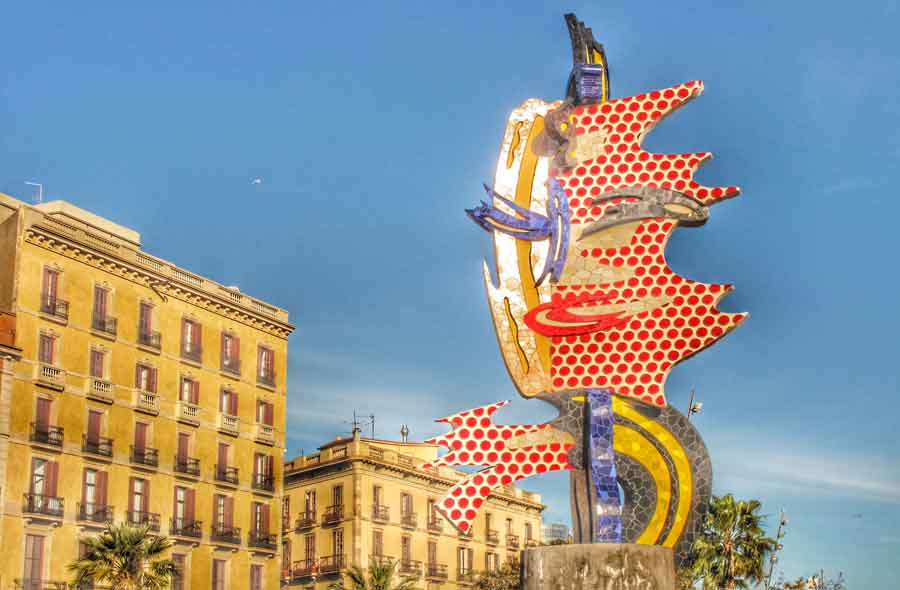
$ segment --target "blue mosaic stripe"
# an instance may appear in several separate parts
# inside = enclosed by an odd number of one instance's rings
[[[597,494],[597,525],[596,541],[602,543],[620,543],[622,539],[622,503],[618,486],[613,445],[613,426],[612,393],[607,390],[587,390],[587,396],[590,407],[590,461],[592,478]]]

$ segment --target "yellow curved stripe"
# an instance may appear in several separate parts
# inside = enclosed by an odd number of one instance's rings
[[[690,510],[692,499],[692,477],[689,460],[683,448],[676,438],[658,423],[642,415],[619,397],[613,396],[613,411],[630,420],[643,428],[655,438],[668,452],[673,462],[676,472],[679,492],[675,515],[671,528],[662,545],[668,547],[673,547],[680,537],[686,524]],[[614,441],[619,431],[618,425],[614,431]]]
[[[531,126],[522,155],[514,202],[518,205],[527,209],[531,206],[534,177],[539,158],[532,148],[533,142],[542,131],[544,126],[544,118],[536,115]],[[532,245],[530,241],[522,240],[516,240],[517,257],[520,281],[527,308],[531,309],[540,304],[540,300],[531,263],[531,253]],[[550,343],[548,337],[533,332],[537,352],[543,368],[547,374],[550,370]]]
[[[523,372],[528,373],[530,368],[528,360],[519,340],[519,328],[512,313],[509,298],[505,297],[503,300],[505,313],[510,327],[511,336],[516,349],[521,368]]]
[[[652,545],[657,543],[664,529],[671,499],[671,480],[665,460],[656,448],[647,438],[637,431],[622,425],[615,425],[613,439],[615,452],[632,458],[640,463],[652,476],[656,485],[656,494],[657,500],[654,512],[646,528],[636,541],[637,544]]]

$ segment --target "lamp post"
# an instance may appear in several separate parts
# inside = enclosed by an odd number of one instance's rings
[[[783,509],[780,512],[780,518],[779,527],[776,536],[776,545],[769,559],[770,560],[769,571],[766,577],[765,590],[772,590],[771,581],[775,565],[778,560],[777,552],[784,548],[780,540],[785,536],[785,529],[788,523],[788,520]]]

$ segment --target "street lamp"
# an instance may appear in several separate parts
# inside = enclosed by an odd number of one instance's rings
[[[777,552],[783,549],[783,545],[780,541],[785,535],[785,531],[788,521],[783,509],[780,512],[779,527],[776,536],[776,543],[771,556],[770,557],[770,564],[765,586],[765,590],[772,590],[771,580],[775,565],[778,561]]]

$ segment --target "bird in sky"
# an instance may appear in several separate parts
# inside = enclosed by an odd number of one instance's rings
[[[261,185],[263,181],[261,177],[256,177],[251,180],[251,184],[254,185]]]

